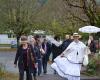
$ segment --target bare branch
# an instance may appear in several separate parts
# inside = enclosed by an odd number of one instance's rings
[[[70,1],[69,0],[65,0],[69,6],[79,8],[83,8],[83,6],[77,5],[70,3]]]
[[[90,21],[86,20],[85,20],[77,16],[76,16],[72,13],[70,14],[74,17],[72,18],[75,18],[85,23],[88,23]]]

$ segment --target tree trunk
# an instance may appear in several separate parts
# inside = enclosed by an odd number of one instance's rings
[[[17,36],[17,48],[19,45],[20,36]]]

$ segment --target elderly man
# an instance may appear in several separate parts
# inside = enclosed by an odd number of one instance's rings
[[[61,45],[59,46],[61,50],[62,53],[69,45],[72,41],[70,38],[70,35],[66,35],[65,38],[65,39]]]

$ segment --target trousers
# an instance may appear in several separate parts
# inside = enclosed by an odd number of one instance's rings
[[[26,70],[22,69],[19,69],[19,80],[24,80],[24,72],[26,72],[26,80],[32,80],[31,71],[30,73],[29,69],[24,69]]]

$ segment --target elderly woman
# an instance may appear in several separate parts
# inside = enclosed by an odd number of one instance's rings
[[[28,42],[28,40],[26,36],[21,36],[21,45],[18,47],[15,59],[14,63],[16,68],[17,64],[18,61],[19,75],[19,80],[24,80],[24,71],[26,71],[26,80],[32,80],[31,71],[34,71],[31,69],[34,69],[36,62],[36,57],[34,51],[32,47]]]
[[[55,59],[54,58],[55,63],[54,63],[50,66],[55,69],[58,73],[59,75],[65,78],[65,80],[80,80],[80,74],[81,66],[83,62],[85,53],[86,53],[86,47],[84,43],[80,41],[79,42],[79,37],[78,33],[74,33],[73,35],[74,41],[66,48],[64,52],[62,52],[62,54]]]

